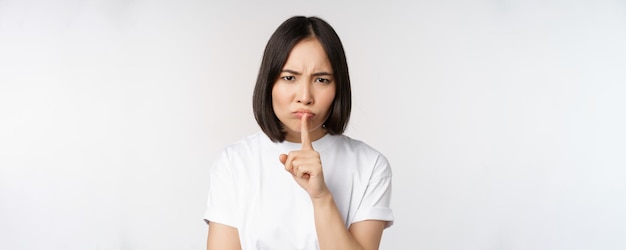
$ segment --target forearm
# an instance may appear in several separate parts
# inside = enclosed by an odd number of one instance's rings
[[[364,249],[354,238],[346,228],[344,222],[334,201],[332,194],[328,193],[327,195],[317,198],[312,199],[314,211],[314,215],[316,230],[320,247],[321,250],[340,249]]]

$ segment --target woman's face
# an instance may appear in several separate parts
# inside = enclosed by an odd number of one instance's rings
[[[281,72],[272,89],[272,103],[274,112],[283,125],[286,132],[286,140],[292,142],[300,142],[300,132],[302,115],[307,114],[309,133],[312,141],[319,139],[327,133],[322,126],[329,114],[329,110],[335,96],[336,86],[334,81],[332,67],[322,46],[318,40],[313,38],[309,38],[299,42],[293,47]]]

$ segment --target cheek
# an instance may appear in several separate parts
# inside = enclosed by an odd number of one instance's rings
[[[281,109],[282,106],[284,106],[285,100],[285,96],[283,92],[285,92],[279,87],[278,87],[275,85],[272,89],[272,106],[275,111],[278,109]]]
[[[336,92],[334,89],[331,91],[329,91],[329,92],[325,97],[324,101],[326,106],[327,106],[329,109],[332,104],[335,98]]]

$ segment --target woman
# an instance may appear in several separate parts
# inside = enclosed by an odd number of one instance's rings
[[[271,37],[266,47],[253,95],[253,108],[256,119],[262,131],[226,147],[211,168],[209,195],[204,219],[209,225],[207,249],[378,249],[383,230],[394,222],[389,204],[391,191],[391,170],[385,157],[364,143],[342,135],[348,122],[351,108],[351,94],[347,63],[341,41],[330,25],[316,17],[292,17],[281,24]]]

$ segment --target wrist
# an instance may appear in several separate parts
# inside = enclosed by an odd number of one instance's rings
[[[331,192],[327,190],[327,191],[315,196],[311,196],[311,199],[314,206],[324,205],[331,204],[334,200]]]

